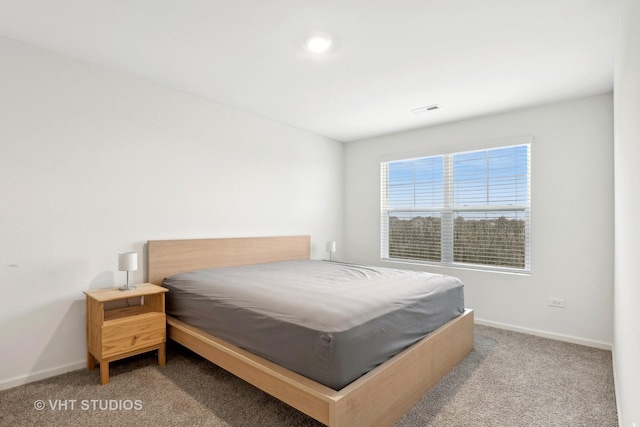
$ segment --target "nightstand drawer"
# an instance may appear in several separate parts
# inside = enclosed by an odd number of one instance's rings
[[[134,351],[138,349],[162,343],[166,341],[166,317],[164,313],[149,313],[138,319],[130,319],[125,322],[113,322],[113,324],[105,324],[102,329],[102,353],[101,357],[106,358],[123,353]]]

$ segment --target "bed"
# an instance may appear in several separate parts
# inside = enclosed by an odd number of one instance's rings
[[[169,338],[187,347],[216,364],[286,403],[329,426],[379,426],[392,425],[429,389],[473,348],[473,312],[467,309],[413,345],[356,379],[341,380],[348,386],[337,381],[337,390],[266,359],[237,346],[194,325],[171,316],[167,317]],[[261,264],[310,260],[310,236],[288,236],[229,239],[207,239],[148,241],[149,282],[159,284],[166,278],[181,273],[211,268],[260,265]]]

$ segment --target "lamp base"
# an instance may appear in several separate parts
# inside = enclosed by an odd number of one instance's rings
[[[136,288],[136,286],[132,285],[131,286],[127,284],[120,287],[118,289],[122,291],[135,290]]]

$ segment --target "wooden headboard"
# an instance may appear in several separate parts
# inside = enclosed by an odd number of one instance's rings
[[[171,240],[148,240],[148,282],[161,285],[164,278],[183,272],[201,269],[254,264],[277,261],[304,259],[310,259],[310,236],[281,236],[273,237],[231,238],[207,239]]]

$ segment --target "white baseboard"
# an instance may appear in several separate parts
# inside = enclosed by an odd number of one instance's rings
[[[619,382],[617,380],[618,376],[617,374],[615,344],[612,347],[612,361],[613,369],[614,389],[616,401],[616,405],[618,417],[618,422],[621,427],[622,425],[622,415],[620,401],[620,394],[618,386]],[[635,427],[635,423],[634,426]]]
[[[476,317],[475,322],[476,324],[498,328],[532,335],[581,345],[612,351],[612,344],[593,340],[592,340],[544,331],[528,328],[520,327],[512,325],[480,319]]]
[[[0,390],[3,390],[55,376],[76,370],[81,369],[86,367],[86,360],[84,360],[52,368],[46,369],[23,375],[3,380],[0,381]]]

